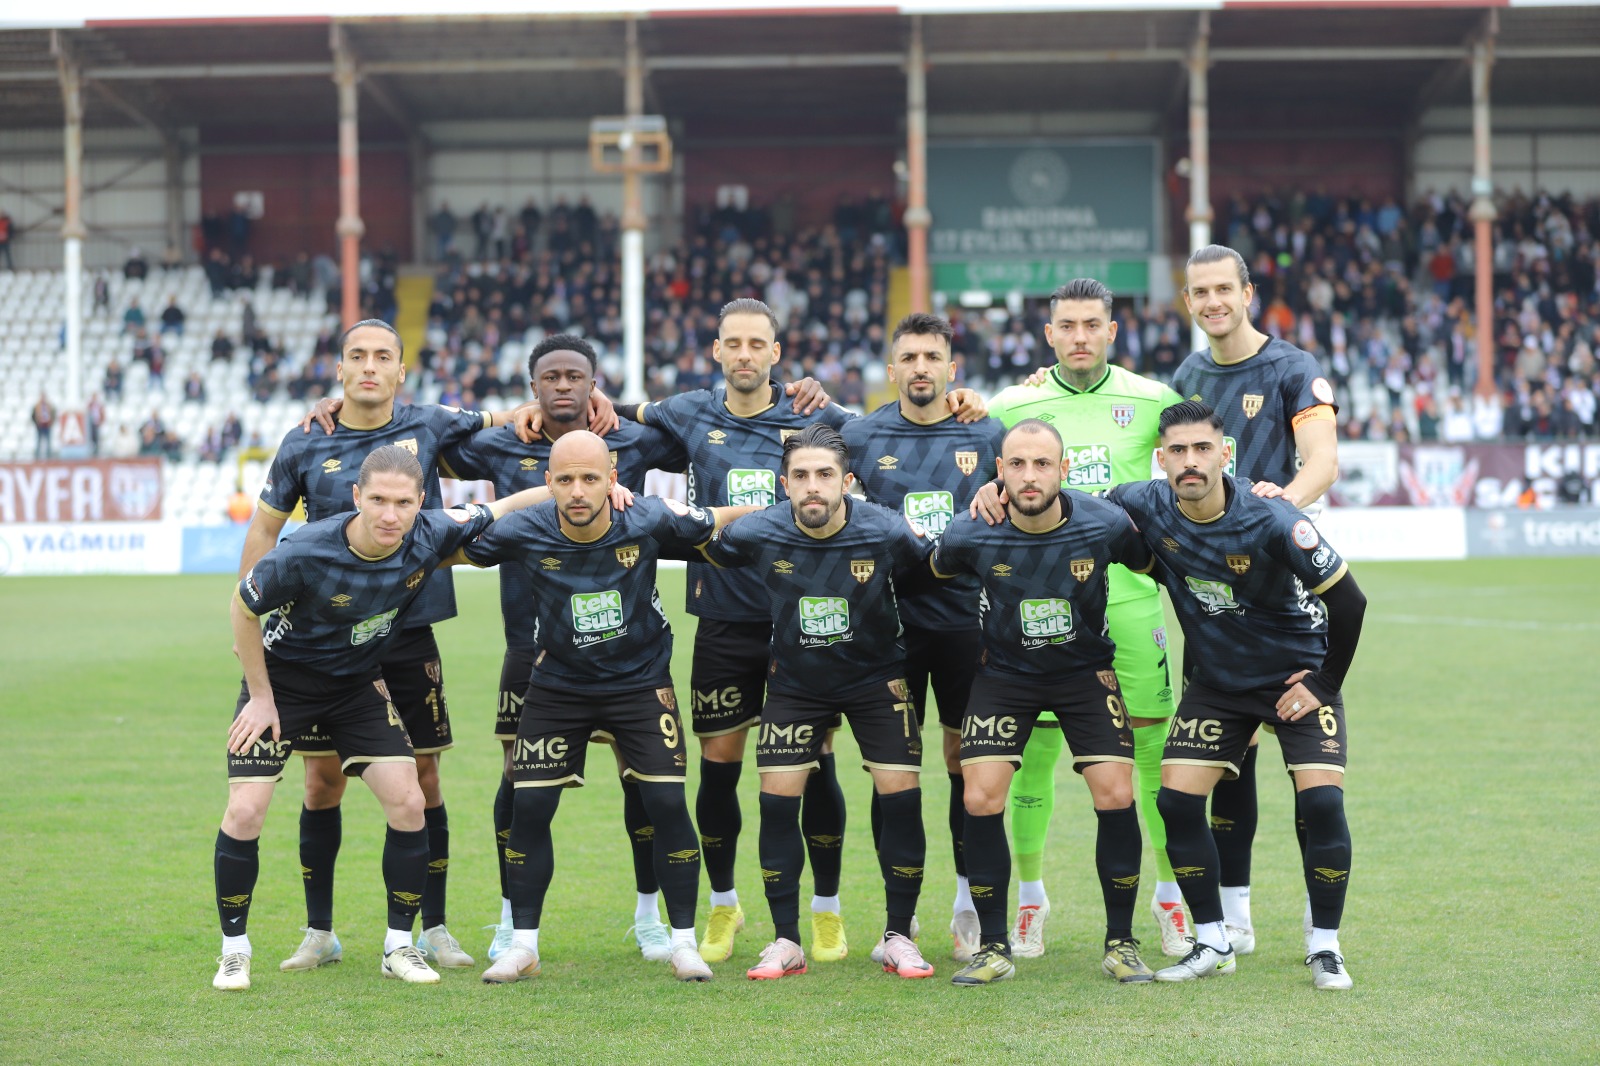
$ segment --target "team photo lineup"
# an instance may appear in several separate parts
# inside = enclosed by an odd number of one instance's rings
[[[280,970],[316,970],[345,956],[334,926],[334,890],[348,779],[367,783],[383,811],[384,942],[357,948],[387,979],[437,984],[440,970],[479,968],[485,984],[514,983],[540,974],[540,913],[562,862],[551,837],[564,789],[584,785],[591,752],[619,776],[637,903],[630,932],[641,956],[682,981],[791,978],[817,965],[871,965],[900,978],[943,977],[965,989],[1028,976],[1026,960],[1045,954],[1051,909],[1041,870],[1063,747],[1095,810],[1094,869],[1105,905],[1101,973],[1120,984],[1187,982],[1235,973],[1257,946],[1249,899],[1260,732],[1275,734],[1291,783],[1305,888],[1303,905],[1304,963],[1315,990],[1353,987],[1339,933],[1352,864],[1342,785],[1349,743],[1343,691],[1367,605],[1352,570],[1314,522],[1338,471],[1334,392],[1314,356],[1254,326],[1249,266],[1235,249],[1209,244],[1188,257],[1181,297],[1210,344],[1185,358],[1169,386],[1107,361],[1117,331],[1112,292],[1097,278],[1077,277],[1052,292],[1042,342],[1055,361],[992,397],[954,386],[950,322],[926,311],[905,315],[887,339],[887,374],[897,398],[861,417],[838,405],[813,378],[787,382],[776,314],[752,296],[722,306],[710,352],[723,382],[644,404],[616,403],[596,388],[597,351],[580,335],[550,333],[527,356],[531,402],[494,413],[398,401],[407,368],[398,330],[377,318],[354,323],[338,339],[339,400],[325,401],[282,437],[248,530],[230,617],[243,679],[227,738],[229,795],[215,844],[215,903],[223,941],[214,988],[243,991],[262,979],[247,925],[258,887],[287,892],[288,872],[261,868],[258,842],[276,783],[305,784],[298,827],[306,934]],[[457,615],[451,567],[497,567],[505,646],[494,732],[505,754],[492,810],[456,820],[495,834],[502,908],[482,962],[449,930],[446,905],[451,866],[443,768],[455,738],[435,628]],[[884,895],[845,914],[839,893],[843,849],[867,847],[867,833],[846,834],[846,801],[832,744],[847,728],[871,777],[870,828]],[[659,560],[686,564],[687,611],[697,619],[688,686],[670,673],[674,636],[656,586]],[[757,854],[773,939],[741,937],[755,887],[733,877],[740,843]],[[950,916],[921,900],[929,848],[950,850],[956,874]],[[492,483],[492,501],[444,507],[440,478]],[[649,470],[688,475],[684,502],[644,494]],[[742,812],[737,791],[753,733],[759,809]],[[1182,662],[1169,664],[1164,589],[1184,634]],[[946,781],[922,789],[928,763],[942,762]],[[1139,873],[1147,844],[1157,872],[1153,887]],[[299,504],[307,523],[279,540]],[[698,793],[686,792],[698,748]]]

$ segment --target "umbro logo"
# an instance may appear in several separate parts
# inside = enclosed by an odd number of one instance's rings
[[[392,894],[397,901],[408,906],[418,903],[422,898],[420,894],[398,891],[394,891]]]
[[[878,458],[877,463],[880,470],[892,470],[898,465],[899,459],[892,455],[886,455]]]
[[[1162,540],[1163,547],[1170,553],[1177,553],[1180,549],[1179,543],[1174,539],[1170,537],[1164,537]]]
[[[807,837],[811,842],[819,846],[828,847],[838,846],[842,838],[836,835],[818,834]]]
[[[325,473],[332,473],[340,471],[342,467],[341,459],[330,459],[321,464]]]
[[[1235,825],[1234,821],[1230,819],[1212,816],[1210,822],[1212,828],[1226,828]]]
[[[507,847],[504,850],[504,855],[507,860],[517,860],[525,858],[526,854]]]
[[[237,907],[248,903],[250,896],[249,892],[226,897],[220,897],[221,902]]]
[[[924,868],[921,866],[892,866],[891,869],[897,874],[904,877],[921,877]]]
[[[339,594],[332,597],[330,601],[331,605],[335,607],[344,607],[349,605],[352,601],[352,597],[346,594]]]
[[[760,871],[764,881],[776,881],[781,875],[779,871],[762,868]]]
[[[727,436],[723,431],[718,430],[708,431],[707,438],[710,443],[716,445],[724,444]]]
[[[993,887],[985,885],[969,885],[970,893],[975,899],[986,898],[991,898],[993,891]]]
[[[521,469],[528,471],[537,470],[539,461],[533,458],[523,458],[520,463]]]
[[[1140,879],[1138,874],[1128,876],[1115,878],[1112,879],[1114,883],[1121,886],[1130,888],[1137,887]]]
[[[709,847],[721,844],[723,838],[703,835],[701,838],[703,847]]]
[[[445,873],[450,861],[447,857],[431,860],[428,864],[430,871],[438,873]]]
[[[779,560],[773,563],[774,572],[783,575],[790,575],[794,573],[794,564],[787,560]]]
[[[645,826],[634,830],[633,835],[641,840],[653,838],[655,830],[653,826]]]
[[[1349,871],[1336,869],[1319,867],[1314,869],[1314,873],[1318,875],[1319,880],[1330,883],[1336,883],[1345,879]]]
[[[995,576],[1002,577],[1010,576],[1013,572],[1013,568],[1006,564],[997,564],[992,567],[992,572]]]
[[[1200,866],[1182,866],[1173,868],[1174,874],[1179,878],[1197,876],[1203,874],[1205,868]]]
[[[686,849],[668,853],[669,859],[679,862],[685,862],[690,861],[698,857],[699,853],[698,849]]]
[[[543,569],[547,571],[555,571],[560,569],[561,564],[561,560],[553,557],[546,557],[540,560]]]

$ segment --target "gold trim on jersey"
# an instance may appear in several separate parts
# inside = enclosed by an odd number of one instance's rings
[[[631,780],[649,783],[684,783],[687,777],[683,774],[675,775],[650,775],[638,773],[630,768],[623,771],[622,776],[625,780]]]
[[[357,432],[371,432],[385,428],[395,421],[395,416],[392,408],[389,418],[384,422],[375,426],[356,426],[345,421],[342,417],[338,419],[338,425],[344,428]]]
[[[258,509],[274,517],[286,520],[291,517],[292,511],[284,511],[280,510],[258,498],[255,503]]]
[[[1343,775],[1346,771],[1346,767],[1330,764],[1306,763],[1286,764],[1286,770],[1291,773],[1298,771],[1306,771],[1317,770],[1335,772]]]
[[[814,760],[802,764],[769,766],[763,767],[758,765],[757,770],[758,774],[798,771],[811,771],[820,769],[820,760]],[[699,734],[703,736],[712,734]]]
[[[962,758],[960,760],[960,765],[964,766],[982,763],[1003,762],[1017,766],[1021,765],[1022,759],[1021,755],[987,755]]]
[[[1118,763],[1132,765],[1136,762],[1133,757],[1100,755],[1092,755],[1088,756],[1073,756],[1073,766],[1088,763]]]
[[[867,770],[876,770],[921,773],[922,769],[921,765],[881,763],[871,761],[863,758],[862,763],[863,768]]]
[[[570,774],[559,779],[544,781],[520,781],[514,782],[514,788],[555,787],[582,787],[586,784],[584,780],[579,774]]]
[[[259,619],[261,616],[255,613],[248,603],[246,603],[236,584],[234,588],[234,598],[249,617],[253,619]]]
[[[1310,591],[1315,595],[1320,595],[1342,579],[1348,572],[1348,565],[1345,561],[1341,560],[1341,565],[1329,578],[1320,585]]]
[[[415,747],[413,752],[417,755],[435,755],[451,749],[454,746],[453,741],[439,746],[421,747]]]
[[[334,757],[338,755],[337,749],[329,749],[323,750],[304,750],[294,749],[293,754],[305,758]]]
[[[257,783],[274,784],[282,780],[284,775],[281,771],[276,777],[247,777],[229,776],[229,783]]]
[[[389,763],[399,763],[415,765],[415,758],[411,756],[353,756],[342,761],[340,770],[346,770],[353,765],[361,764],[366,765]]]

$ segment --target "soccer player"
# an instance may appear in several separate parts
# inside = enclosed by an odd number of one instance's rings
[[[440,463],[446,474],[466,480],[489,480],[499,495],[544,483],[554,442],[571,433],[591,429],[589,402],[598,355],[586,339],[559,333],[543,339],[529,357],[529,378],[541,412],[540,431],[533,443],[525,443],[512,425],[481,432],[446,450]],[[494,804],[494,825],[502,893],[500,922],[487,955],[494,962],[510,946],[513,930],[507,866],[504,855],[512,819],[513,793],[511,752],[536,651],[535,593],[523,568],[509,565],[500,569],[501,604],[506,648],[501,672],[495,733],[505,749],[505,770]],[[623,773],[624,819],[633,859],[637,900],[632,932],[646,960],[665,962],[672,955],[668,927],[660,921],[652,842],[653,831],[635,780]],[[658,429],[628,421],[604,437],[622,486],[642,495],[646,473],[652,468],[683,471],[687,460],[675,439]]]
[[[1115,648],[1105,625],[1110,564],[1147,574],[1153,561],[1125,513],[1107,502],[1060,485],[1070,475],[1060,434],[1045,421],[1025,418],[1006,433],[998,468],[1006,489],[1008,521],[993,527],[966,515],[947,528],[930,561],[936,576],[968,575],[982,584],[982,657],[961,726],[961,763],[965,779],[965,843],[972,896],[980,922],[981,947],[969,964],[952,978],[957,986],[985,985],[1014,974],[1005,922],[1011,862],[1004,824],[1005,803],[1013,774],[1041,711],[1053,711],[1091,796],[1098,820],[1096,864],[1107,915],[1102,969],[1122,983],[1147,982],[1154,975],[1141,959],[1131,926],[1138,894],[1142,843],[1133,801],[1134,743],[1113,662]]]
[[[1058,360],[1039,386],[1021,385],[1006,389],[991,401],[990,412],[1009,427],[1028,417],[1046,421],[1063,436],[1068,467],[1065,486],[1090,492],[1150,480],[1160,412],[1182,399],[1162,384],[1108,363],[1108,353],[1117,336],[1110,290],[1094,279],[1078,278],[1052,292],[1045,338]],[[1151,906],[1165,955],[1180,956],[1186,952],[1188,929],[1180,891],[1165,857],[1164,830],[1154,799],[1160,782],[1160,761],[1174,701],[1167,662],[1167,632],[1159,590],[1154,581],[1115,564],[1110,567],[1108,620],[1115,647],[1115,667],[1134,738],[1138,803],[1152,845],[1157,875]],[[1015,955],[1032,958],[1044,954],[1044,926],[1051,909],[1042,877],[1045,840],[1054,805],[1055,768],[1065,742],[1051,715],[1044,715],[1033,732],[1011,787],[1012,824],[1019,872],[1018,908],[1013,935]],[[978,497],[991,521],[999,521],[1005,513],[988,489]]]
[[[902,512],[936,542],[957,513],[965,511],[997,460],[1003,426],[993,418],[962,424],[943,402],[955,372],[950,353],[951,325],[941,316],[914,312],[896,324],[887,371],[899,398],[862,418],[847,422],[842,431],[851,459],[851,473],[869,501]],[[920,595],[902,594],[900,605],[907,651],[906,680],[920,727],[924,724],[930,680],[943,733],[943,753],[950,784],[948,818],[957,882],[950,926],[955,961],[968,963],[979,946],[978,920],[969,890],[962,845],[964,817],[960,741],[961,715],[966,706],[980,651],[977,580],[967,575]],[[881,814],[875,790],[871,806],[874,841],[880,838]]]
[[[885,887],[887,918],[878,956],[885,971],[918,979],[934,973],[911,937],[911,924],[921,887],[926,846],[921,813],[921,738],[904,678],[905,656],[893,572],[921,568],[931,544],[920,529],[887,508],[846,498],[853,480],[843,437],[820,421],[784,441],[782,485],[789,499],[731,524],[701,550],[717,566],[749,566],[766,598],[771,620],[770,677],[756,754],[761,783],[760,862],[776,936],[746,975],[753,979],[775,979],[807,972],[806,956],[799,942],[799,880],[805,856],[800,820],[801,794],[820,765],[821,746],[842,715],[848,719],[879,797],[882,825],[878,856]]]
[[[684,794],[686,756],[670,671],[673,636],[655,586],[656,562],[663,544],[687,548],[710,539],[720,523],[744,511],[707,511],[653,498],[640,498],[626,511],[613,510],[607,495],[618,478],[606,442],[588,430],[564,433],[551,447],[545,477],[555,499],[466,546],[463,557],[476,565],[512,564],[521,569],[532,598],[538,644],[513,747],[514,813],[505,850],[514,930],[511,944],[482,975],[486,983],[511,983],[539,973],[538,931],[554,864],[550,829],[563,787],[582,785],[587,742],[596,730],[607,735],[634,781],[652,826],[655,869],[671,924],[669,966],[678,980],[709,981],[713,975],[696,948],[695,909],[701,861]]]
[[[1314,506],[1338,477],[1335,395],[1315,357],[1283,340],[1273,338],[1254,327],[1248,313],[1255,294],[1244,259],[1232,248],[1211,244],[1194,252],[1187,262],[1184,295],[1189,312],[1208,334],[1209,350],[1191,353],[1178,368],[1172,386],[1182,397],[1205,402],[1219,413],[1233,458],[1226,474],[1283,487],[1283,497],[1303,511]],[[1251,953],[1256,945],[1250,908],[1251,853],[1258,817],[1255,769],[1257,746],[1254,737],[1236,779],[1220,781],[1213,792],[1211,819],[1221,858],[1222,896],[1230,940],[1240,956]]]
[[[355,511],[314,522],[262,556],[241,578],[230,607],[236,651],[245,675],[228,738],[230,795],[215,847],[214,876],[223,947],[213,986],[221,991],[250,988],[249,913],[258,873],[259,840],[266,810],[294,743],[314,728],[333,746],[341,773],[363,778],[381,804],[389,826],[382,860],[389,909],[381,974],[412,983],[436,983],[439,979],[412,943],[412,930],[424,893],[430,854],[412,744],[392,703],[380,666],[388,645],[403,638],[405,618],[424,595],[428,575],[448,556],[501,515],[535,501],[542,494],[523,493],[467,510],[424,510],[424,470],[410,450],[389,444],[370,451],[361,464],[351,493]]]
[[[693,728],[703,750],[696,813],[713,905],[700,952],[711,963],[730,959],[744,916],[734,884],[736,844],[743,823],[736,789],[750,727],[760,719],[767,678],[771,632],[765,592],[758,578],[691,560],[687,575],[688,611],[699,619],[691,674]],[[770,506],[784,500],[780,477],[783,442],[815,419],[837,428],[855,415],[833,405],[809,415],[783,402],[783,389],[771,381],[772,368],[781,358],[776,315],[760,300],[740,298],[722,307],[713,354],[725,374],[725,386],[675,395],[640,407],[618,406],[618,415],[667,430],[689,454],[689,502],[701,506]],[[812,907],[813,959],[836,962],[849,952],[838,897],[846,809],[830,748],[825,746],[806,786],[802,822],[814,880]],[[983,417],[983,404],[971,390],[958,390],[946,399],[960,420]]]
[[[272,462],[242,553],[240,577],[274,546],[290,514],[302,500],[311,522],[351,510],[351,487],[365,457],[377,447],[393,444],[413,452],[424,470],[424,509],[442,509],[436,465],[441,450],[511,416],[394,402],[405,375],[400,338],[391,325],[368,319],[347,329],[340,341],[341,359],[335,372],[345,391],[331,434],[310,434],[292,429],[284,438]],[[418,944],[425,957],[448,969],[472,966],[473,960],[447,930],[445,910],[449,848],[448,822],[439,780],[439,755],[453,745],[440,659],[431,624],[455,616],[454,588],[448,571],[426,577],[420,599],[396,639],[384,645],[384,681],[415,748],[416,772],[423,793],[429,845],[429,871],[421,909],[424,930]],[[297,950],[279,965],[285,970],[306,970],[340,960],[342,950],[333,929],[333,873],[342,837],[340,805],[346,782],[326,737],[311,733],[295,740],[295,751],[305,759],[306,793],[300,821],[300,856],[307,910],[306,936]]]
[[[1272,724],[1295,785],[1297,818],[1304,824],[1304,874],[1313,917],[1306,958],[1316,989],[1350,989],[1338,935],[1351,865],[1351,839],[1344,812],[1342,783],[1349,747],[1341,690],[1359,638],[1366,601],[1344,561],[1293,504],[1252,494],[1249,481],[1225,475],[1232,455],[1222,418],[1209,405],[1188,400],[1163,413],[1161,462],[1168,479],[1113,488],[1109,498],[1126,509],[1152,551],[1183,627],[1191,673],[1166,746],[1158,803],[1168,830],[1168,856],[1181,881],[1196,928],[1193,947],[1178,963],[1155,974],[1158,981],[1185,981],[1234,971],[1236,948],[1231,947],[1219,891],[1219,853],[1205,813],[1206,796],[1221,778],[1239,773],[1250,738],[1261,724]]]

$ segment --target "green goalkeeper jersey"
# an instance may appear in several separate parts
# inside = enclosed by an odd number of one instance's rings
[[[1154,453],[1158,446],[1159,413],[1183,399],[1166,385],[1110,364],[1099,382],[1081,391],[1065,383],[1058,365],[1041,386],[1016,385],[1005,389],[989,401],[989,413],[1009,428],[1025,419],[1036,418],[1051,424],[1062,436],[1070,466],[1064,486],[1095,493],[1122,484],[1151,480]],[[1130,572],[1120,565],[1110,566],[1109,603],[1158,595],[1157,585],[1151,578]]]

